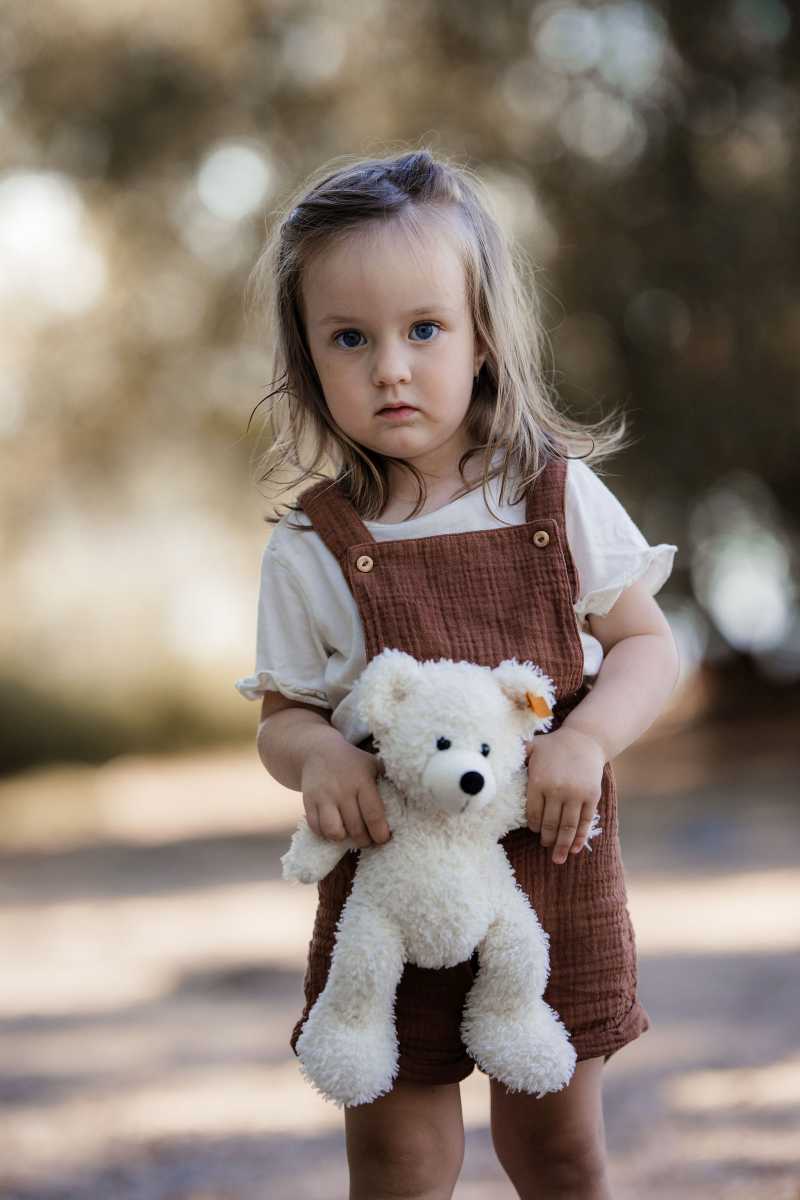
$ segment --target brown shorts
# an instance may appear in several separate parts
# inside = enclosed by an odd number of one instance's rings
[[[606,765],[599,811],[602,834],[591,841],[592,847],[558,865],[552,862],[552,847],[542,847],[538,834],[522,827],[501,840],[519,883],[550,936],[550,976],[543,998],[557,1011],[570,1034],[579,1061],[602,1056],[605,1060],[651,1027],[648,1015],[637,999],[637,960],[634,933],[627,908],[617,828],[616,790],[612,769]],[[448,1084],[466,1078],[476,1066],[459,1036],[463,1006],[478,967],[477,950],[471,959],[451,968],[425,969],[407,963],[398,986],[395,1013],[399,1047],[399,1080]],[[338,918],[349,893],[357,861],[357,851],[350,851],[319,885],[319,902],[304,983],[306,1006],[290,1037],[293,1050],[308,1013],[326,982]]]

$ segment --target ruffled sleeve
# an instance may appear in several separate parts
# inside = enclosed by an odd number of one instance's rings
[[[325,671],[328,653],[291,569],[268,544],[262,557],[258,603],[255,668],[253,674],[235,681],[235,687],[246,699],[257,700],[268,690],[278,691],[290,699],[330,707],[325,685]]]
[[[583,461],[575,459],[569,461],[565,502],[567,538],[580,581],[580,595],[574,609],[580,622],[589,614],[607,615],[623,591],[634,582],[642,581],[651,595],[655,595],[670,575],[677,546],[670,544],[651,545],[607,486]]]

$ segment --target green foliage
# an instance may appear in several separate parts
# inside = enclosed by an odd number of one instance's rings
[[[217,716],[179,693],[164,688],[134,697],[125,708],[103,706],[103,696],[98,696],[93,702],[85,698],[62,697],[50,690],[44,691],[7,675],[0,678],[0,776],[51,762],[100,764],[122,753],[157,753],[243,740],[248,735],[244,722],[233,718],[240,715],[237,707]],[[250,711],[252,733],[254,737],[253,715]]]

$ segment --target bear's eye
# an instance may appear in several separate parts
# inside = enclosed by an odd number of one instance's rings
[[[449,748],[451,745],[451,741],[445,737],[442,736],[437,739],[437,749],[443,750]]]
[[[481,746],[481,751],[480,751],[483,756],[488,756],[490,752],[490,748],[488,744],[484,743]]]

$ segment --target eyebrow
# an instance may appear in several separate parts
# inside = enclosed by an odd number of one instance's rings
[[[457,310],[452,307],[438,303],[429,303],[415,308],[401,315],[407,319],[416,316],[424,315],[433,312],[452,314]],[[328,314],[320,319],[316,324],[345,323],[359,324],[361,320],[348,315]]]

